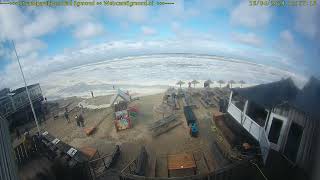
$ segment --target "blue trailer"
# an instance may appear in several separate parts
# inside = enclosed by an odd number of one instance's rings
[[[194,123],[196,122],[196,118],[193,111],[191,106],[184,106],[184,114],[188,125],[192,124],[190,123]]]

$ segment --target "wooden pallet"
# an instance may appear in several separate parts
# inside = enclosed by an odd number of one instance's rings
[[[171,122],[165,125],[153,130],[153,136],[155,137],[167,132],[176,127],[180,125],[181,124],[183,123],[180,121],[171,121]]]

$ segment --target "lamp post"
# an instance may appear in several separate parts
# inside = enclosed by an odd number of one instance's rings
[[[37,128],[39,135],[40,133],[40,128],[38,122],[38,121],[33,105],[32,100],[31,100],[29,92],[25,78],[21,65],[17,52],[15,46],[14,41],[12,41],[13,46],[16,56],[19,66],[22,76],[24,81],[25,87],[29,101],[31,109],[33,113],[34,118]]]

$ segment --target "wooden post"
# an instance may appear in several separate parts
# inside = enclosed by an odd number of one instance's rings
[[[229,106],[232,100],[233,92],[234,91],[231,91],[229,98],[229,104],[228,104]]]

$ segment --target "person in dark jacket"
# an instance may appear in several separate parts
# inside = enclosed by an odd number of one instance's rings
[[[68,123],[70,123],[69,113],[67,108],[66,107],[64,115],[66,120],[67,120]]]
[[[80,115],[76,115],[75,117],[77,125],[77,126],[82,127],[84,127],[84,119],[82,115],[83,114],[78,114]]]

